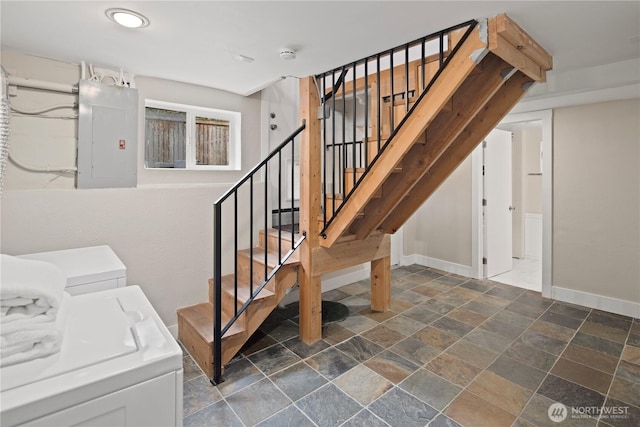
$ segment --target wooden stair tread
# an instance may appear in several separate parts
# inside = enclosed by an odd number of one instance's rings
[[[265,234],[266,231],[266,235],[275,237],[279,237],[279,230],[276,228],[268,228],[270,229],[260,231],[261,234]],[[292,238],[291,240],[292,233],[289,231],[282,230],[280,234],[282,240],[286,241],[291,242]],[[299,240],[302,236],[298,233],[294,233],[293,237],[295,241]]]
[[[250,289],[248,285],[239,281],[237,289],[237,299],[239,303],[243,304],[250,299],[251,295]],[[232,296],[235,294],[235,276],[231,274],[222,277],[222,290]],[[272,297],[276,294],[264,287],[260,292],[253,300],[260,300]],[[213,278],[209,278],[209,285],[213,286]]]
[[[205,342],[213,343],[213,304],[209,302],[202,303],[177,309],[178,316],[182,317]],[[235,322],[223,336],[225,338],[241,334],[245,332],[244,327]],[[222,320],[223,326],[227,324],[231,317],[222,312]]]

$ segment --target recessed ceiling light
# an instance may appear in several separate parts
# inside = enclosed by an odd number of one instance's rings
[[[118,8],[109,9],[105,12],[107,17],[120,25],[130,28],[142,28],[148,26],[150,22],[146,17],[136,12],[130,10]]]

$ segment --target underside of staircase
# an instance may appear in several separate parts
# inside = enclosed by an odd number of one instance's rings
[[[318,105],[330,97],[319,99],[317,81],[312,76],[300,82],[301,114],[306,124],[300,149],[300,228],[305,238],[300,247],[279,267],[276,247],[290,247],[300,237],[270,229],[260,231],[258,247],[237,251],[237,274],[223,276],[221,282],[222,326],[237,315],[239,309],[249,303],[222,338],[221,365],[228,363],[283,298],[287,289],[300,283],[300,336],[304,342],[313,342],[321,337],[321,274],[371,261],[372,310],[388,311],[390,302],[390,245],[388,235],[397,231],[418,209],[512,108],[535,82],[545,82],[545,71],[551,69],[552,59],[531,37],[505,15],[500,15],[447,35],[456,48],[414,66],[415,74],[409,75],[409,60],[404,66],[378,73],[376,78],[364,77],[331,89],[334,107],[337,98],[371,91],[368,113],[372,118],[377,115],[378,138],[364,138],[371,161],[364,167],[353,166],[340,172],[344,186],[334,194],[321,190],[321,130]],[[178,310],[179,339],[205,373],[211,377],[214,373],[214,285],[210,279],[209,301]],[[250,281],[256,289],[274,267],[276,272],[251,302]],[[396,99],[394,76],[404,72],[402,98]]]

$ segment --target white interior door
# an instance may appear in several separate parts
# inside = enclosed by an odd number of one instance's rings
[[[485,255],[487,267],[487,278],[512,270],[512,156],[511,152],[512,136],[511,132],[495,129],[487,136],[484,150],[484,198],[486,202],[485,211]]]

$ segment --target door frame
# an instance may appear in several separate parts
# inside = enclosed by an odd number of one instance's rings
[[[543,226],[542,249],[542,297],[551,298],[552,292],[552,266],[553,244],[553,109],[530,112],[509,114],[501,121],[500,125],[532,121],[542,121],[542,148],[543,156],[542,165],[543,170],[542,181]],[[484,279],[484,270],[482,260],[484,253],[484,236],[482,212],[482,199],[483,195],[482,182],[482,149],[475,149],[472,154],[472,270],[475,278]]]

